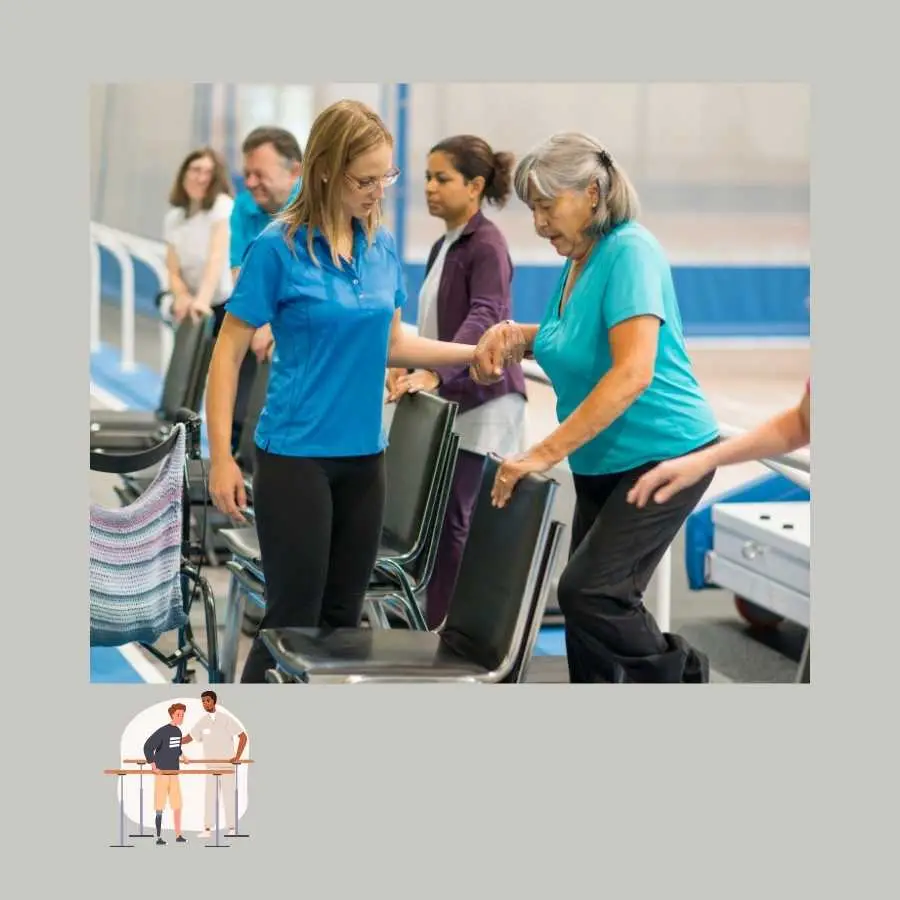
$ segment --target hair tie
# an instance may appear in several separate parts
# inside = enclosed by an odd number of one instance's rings
[[[612,166],[612,161],[609,155],[606,150],[601,149],[597,153],[597,157],[599,161],[605,168],[610,169]]]

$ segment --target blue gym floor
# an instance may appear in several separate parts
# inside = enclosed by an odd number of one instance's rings
[[[91,683],[145,683],[145,679],[141,675],[123,655],[119,648],[91,648],[90,661]]]

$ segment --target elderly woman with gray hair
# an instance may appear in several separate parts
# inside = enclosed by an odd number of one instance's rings
[[[548,376],[556,394],[559,427],[524,453],[504,460],[492,488],[495,506],[505,506],[518,480],[528,473],[544,472],[567,459],[574,481],[576,500],[569,559],[558,583],[558,602],[565,619],[570,682],[607,682],[706,683],[709,679],[708,659],[678,635],[663,634],[641,599],[657,565],[714,476],[712,469],[665,505],[639,506],[629,502],[629,493],[642,475],[660,462],[706,447],[718,440],[717,421],[696,380],[686,348],[671,270],[662,247],[638,221],[638,196],[624,169],[597,140],[577,132],[554,135],[522,158],[513,177],[517,195],[532,211],[536,231],[566,260],[540,324],[499,323],[485,333],[479,347],[487,353],[502,349],[511,361],[531,354]]]

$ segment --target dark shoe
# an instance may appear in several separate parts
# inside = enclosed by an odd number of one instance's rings
[[[178,835],[176,839],[176,843],[187,843],[186,838],[182,835]]]
[[[158,837],[156,841],[157,846],[158,845],[165,845],[167,842],[165,840],[160,837]]]

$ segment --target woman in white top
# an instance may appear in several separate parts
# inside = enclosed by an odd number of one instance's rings
[[[224,315],[224,304],[231,292],[232,282],[228,256],[230,234],[229,221],[233,205],[233,188],[226,164],[220,155],[210,148],[204,147],[191,152],[180,166],[170,194],[170,210],[165,214],[163,230],[167,251],[166,259],[172,298],[171,318],[178,323],[187,315],[194,317],[211,312],[215,315],[215,330],[217,334]]]
[[[484,200],[502,208],[511,194],[511,175],[514,159],[510,153],[495,153],[482,138],[470,135],[456,135],[434,145],[427,159],[426,197],[430,214],[444,221],[447,230],[431,249],[419,298],[418,325],[422,337],[476,345],[488,328],[510,317],[512,266],[507,243],[500,229],[480,212]],[[388,399],[394,401],[406,392],[431,391],[460,404],[456,428],[460,436],[460,450],[432,578],[427,589],[426,617],[430,628],[437,628],[446,616],[468,532],[472,510],[481,484],[485,453],[513,455],[524,450],[526,387],[520,364],[511,362],[497,381],[488,385],[475,383],[465,366],[439,368],[434,371],[391,369],[388,374]]]

